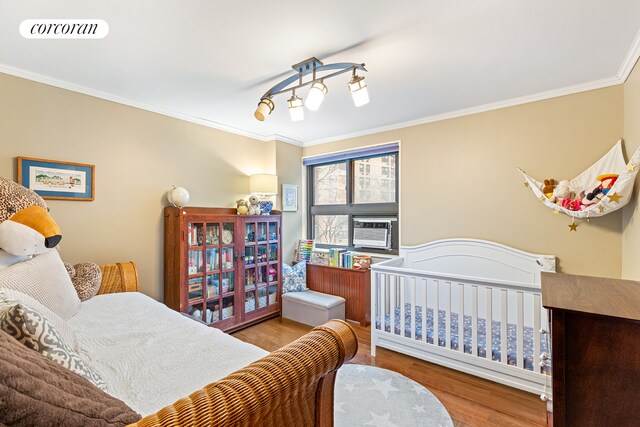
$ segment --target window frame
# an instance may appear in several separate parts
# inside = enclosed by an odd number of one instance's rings
[[[307,238],[312,240],[315,226],[314,221],[314,215],[347,215],[348,229],[348,242],[346,246],[335,244],[327,244],[315,243],[316,247],[323,248],[339,247],[354,251],[389,254],[398,254],[399,242],[398,224],[399,214],[399,178],[400,160],[399,151],[389,152],[389,153],[361,156],[315,164],[307,166]],[[395,201],[388,203],[354,203],[355,161],[386,156],[395,156]],[[346,163],[346,204],[314,205],[314,167],[339,163]],[[353,248],[353,221],[354,217],[391,217],[396,219],[392,225],[392,246],[390,250],[371,248]],[[393,175],[388,174],[389,178]]]

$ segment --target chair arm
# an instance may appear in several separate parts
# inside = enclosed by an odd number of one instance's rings
[[[121,292],[134,292],[139,290],[139,285],[138,281],[137,268],[133,262],[126,262],[122,263],[119,263],[101,266],[100,267],[102,274],[102,281],[99,290],[97,294],[103,294]]]
[[[132,425],[141,427],[206,425],[211,426],[333,426],[333,395],[336,371],[343,363],[353,358],[357,351],[358,344],[355,332],[346,322],[333,320],[314,329],[296,341],[233,373],[225,378],[215,382],[170,405]]]

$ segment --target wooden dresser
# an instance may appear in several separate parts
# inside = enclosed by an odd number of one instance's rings
[[[310,264],[307,264],[307,284],[309,289],[327,294],[336,295],[346,299],[345,312],[346,319],[359,322],[363,326],[368,326],[370,323],[370,312],[371,308],[370,291],[370,269],[359,270]]]
[[[640,282],[562,274],[542,273],[542,305],[550,311],[552,347],[553,413],[549,424],[558,427],[567,426],[637,426],[640,421]]]

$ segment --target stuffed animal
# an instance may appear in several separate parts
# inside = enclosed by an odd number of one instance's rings
[[[73,266],[70,264],[65,262],[64,264],[70,277],[80,300],[84,301],[96,295],[100,287],[102,280],[102,275],[100,267],[97,264],[89,262],[80,263]]]
[[[569,181],[565,180],[561,180],[563,181],[558,182],[556,186],[552,192],[552,196],[550,200],[554,203],[561,205],[563,199],[568,198],[570,195],[572,190],[571,190]]]
[[[257,196],[253,195],[249,197],[249,215],[260,215],[259,199]]]
[[[556,183],[555,179],[545,179],[544,181],[544,185],[542,189],[542,191],[549,200],[553,197],[553,191],[556,187]]]
[[[62,236],[60,228],[50,215],[48,207],[42,198],[33,191],[5,178],[0,177],[0,268],[5,267],[27,260],[34,256],[42,254],[55,248],[61,240]],[[88,299],[97,292],[101,282],[101,273],[97,264],[89,263],[81,263],[74,267],[65,265],[79,296],[81,300]]]
[[[249,210],[248,203],[248,202],[242,199],[240,199],[236,201],[237,209],[237,214],[240,215],[247,215]]]
[[[60,228],[49,214],[49,210],[43,199],[33,191],[5,178],[0,177],[0,267],[5,267],[16,263],[25,261],[35,255],[42,254],[54,248],[60,241],[62,237]]]
[[[615,174],[605,174],[597,177],[597,179],[599,182],[586,191],[586,194],[582,200],[582,203],[585,209],[592,205],[596,204],[605,196],[606,196],[617,180],[619,175]]]

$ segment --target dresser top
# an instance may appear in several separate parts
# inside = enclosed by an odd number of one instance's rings
[[[542,272],[542,303],[545,308],[550,308],[636,320],[640,320],[640,282],[627,280]]]

